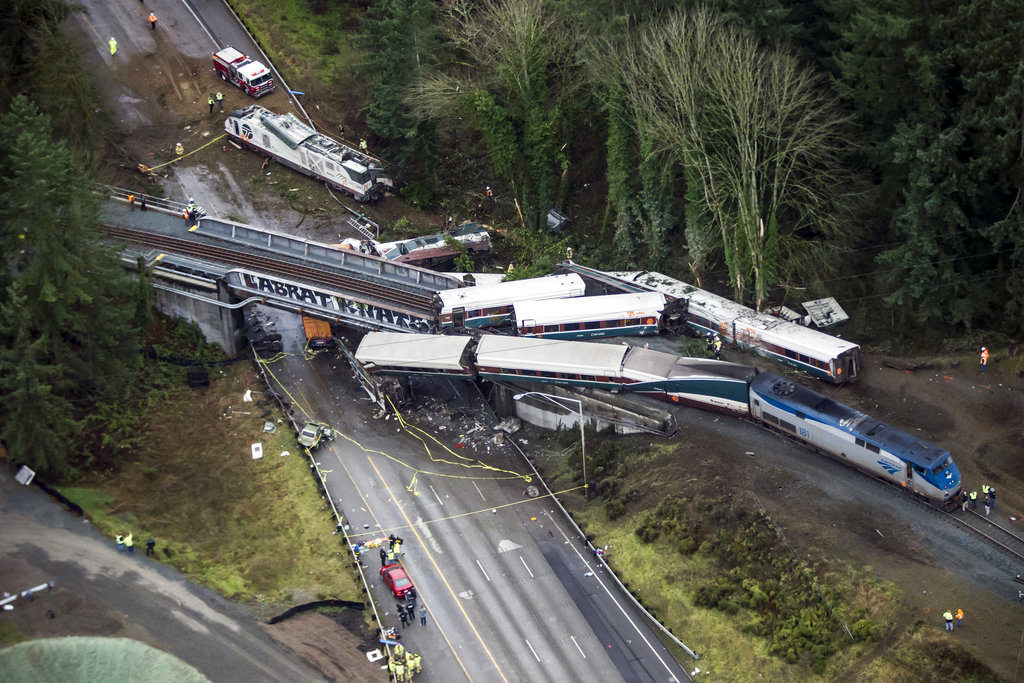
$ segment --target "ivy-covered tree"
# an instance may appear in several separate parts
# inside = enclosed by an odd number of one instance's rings
[[[3,437],[14,458],[56,475],[68,469],[73,443],[82,418],[96,399],[112,400],[124,391],[138,366],[137,335],[132,323],[136,299],[131,282],[112,251],[97,244],[98,209],[85,180],[79,175],[63,142],[53,140],[50,121],[25,96],[17,96],[0,122],[0,246],[4,255],[0,297],[0,420]]]
[[[417,79],[438,48],[434,3],[427,0],[384,0],[372,4],[363,23],[363,34],[370,50],[364,70],[372,80],[367,103],[363,110],[370,129],[383,140],[385,156],[397,163],[403,171],[412,167],[423,171],[436,163],[436,134],[430,122],[413,114],[405,100],[409,84]]]
[[[417,113],[459,125],[469,124],[481,137],[488,152],[495,175],[509,184],[521,208],[524,222],[530,228],[541,226],[556,194],[556,180],[568,166],[567,144],[569,112],[578,104],[572,98],[581,83],[576,61],[580,32],[543,0],[491,0],[477,5],[464,0],[451,3],[446,7],[445,34],[455,57],[440,70],[417,81],[409,97]]]

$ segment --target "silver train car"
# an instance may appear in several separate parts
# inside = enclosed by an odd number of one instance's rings
[[[819,379],[835,384],[845,384],[856,380],[862,368],[862,354],[859,345],[792,322],[766,314],[662,274],[654,272],[606,272],[584,267],[569,260],[558,264],[559,271],[580,274],[592,287],[604,292],[661,292],[670,300],[677,300],[685,311],[685,325],[697,334],[718,333],[723,340],[795,368]]]

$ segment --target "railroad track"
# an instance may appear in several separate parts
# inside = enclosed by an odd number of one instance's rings
[[[1007,552],[1019,559],[1024,560],[1024,538],[1002,527],[991,521],[984,516],[972,510],[964,512],[950,512],[949,516],[962,526],[971,530],[994,543]]]
[[[289,277],[308,282],[316,282],[331,286],[339,291],[364,298],[367,303],[392,308],[398,307],[409,312],[429,318],[433,317],[433,307],[431,297],[412,293],[399,288],[366,281],[359,277],[347,275],[309,265],[303,265],[239,250],[207,244],[198,241],[105,224],[102,229],[110,237],[134,243],[153,247],[180,255],[215,261],[237,267],[247,267],[264,273]]]

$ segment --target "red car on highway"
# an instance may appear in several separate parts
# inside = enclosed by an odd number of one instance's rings
[[[380,569],[380,575],[384,583],[391,591],[395,598],[402,599],[413,588],[413,584],[402,567],[395,565],[391,565]]]

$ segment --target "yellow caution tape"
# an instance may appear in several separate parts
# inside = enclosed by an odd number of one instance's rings
[[[226,133],[211,140],[205,144],[190,152],[179,156],[169,161],[159,165],[151,167],[147,170],[152,171],[180,160],[203,149],[208,146],[226,137]]]

